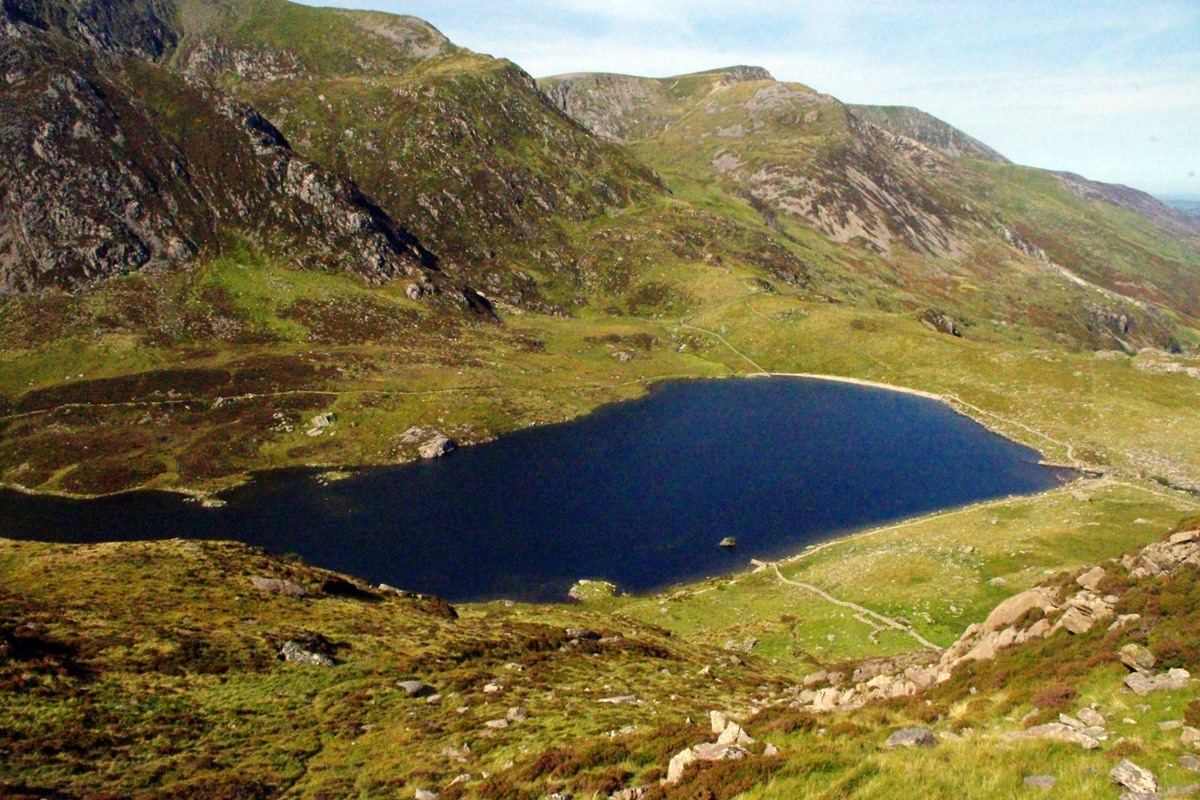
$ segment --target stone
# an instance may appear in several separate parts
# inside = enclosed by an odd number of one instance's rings
[[[1053,789],[1057,782],[1057,778],[1047,775],[1033,775],[1024,777],[1024,785],[1033,788],[1037,788],[1045,790]]]
[[[1075,730],[1082,730],[1087,727],[1082,721],[1065,714],[1059,714],[1059,722]]]
[[[1194,772],[1200,772],[1200,759],[1191,755],[1183,755],[1178,758],[1177,762],[1179,767]]]
[[[1052,590],[1038,587],[1021,593],[1009,598],[996,607],[989,615],[983,624],[982,628],[984,632],[998,631],[1011,626],[1028,612],[1035,608],[1039,608],[1046,612],[1057,610],[1055,603],[1056,597]]]
[[[280,654],[285,661],[311,666],[332,667],[335,663],[332,658],[324,654],[313,651],[295,640],[289,640],[281,646]]]
[[[1106,571],[1100,566],[1096,566],[1085,572],[1076,578],[1076,583],[1085,589],[1094,591],[1107,575]]]
[[[1144,696],[1154,691],[1165,690],[1177,690],[1185,688],[1190,680],[1190,673],[1182,669],[1170,669],[1166,675],[1151,676],[1136,672],[1126,676],[1124,683],[1132,691],[1139,696]]]
[[[415,800],[437,800],[438,794],[432,791],[424,789],[417,789],[415,792]]]
[[[418,680],[406,680],[398,683],[397,686],[405,692],[410,697],[414,697],[419,696],[426,691],[427,686]]]
[[[670,761],[668,765],[667,775],[664,781],[665,784],[674,784],[679,782],[687,766],[697,761],[696,756],[692,749],[688,748],[675,755]]]
[[[582,579],[576,582],[568,591],[568,597],[581,602],[595,601],[613,597],[616,593],[617,587],[609,581]]]
[[[721,711],[714,710],[710,712],[711,732],[718,735],[723,733],[729,723],[727,716]]]
[[[599,699],[598,702],[616,705],[629,705],[636,704],[639,702],[636,696],[630,695],[624,695],[620,696],[613,696]]]
[[[765,757],[773,757],[779,754],[779,750],[774,744],[768,743],[764,748],[762,755]]]
[[[487,694],[491,694],[498,693],[502,691],[502,687],[498,684],[493,682],[486,684],[483,688],[483,692]]]
[[[430,705],[437,705],[441,703],[443,698],[440,693],[435,693],[427,697],[425,702]]]
[[[754,741],[737,723],[730,721],[720,735],[717,741],[718,744],[735,744],[746,745],[753,744]]]
[[[588,640],[597,641],[603,638],[603,635],[597,631],[589,629],[584,629],[566,628],[567,635],[580,640]]]
[[[456,445],[454,441],[444,434],[439,433],[434,436],[423,443],[418,447],[418,452],[422,459],[433,459],[441,457],[453,450]]]
[[[1115,630],[1137,621],[1141,619],[1140,614],[1124,614],[1118,616],[1114,622],[1110,625],[1108,630]]]
[[[1097,749],[1101,745],[1097,739],[1061,723],[1048,723],[1010,734],[1006,738],[1023,739],[1042,739],[1078,745],[1086,750]]]
[[[609,800],[641,800],[649,790],[645,787],[628,787],[615,792],[609,796]]]
[[[1200,730],[1193,727],[1185,726],[1181,729],[1180,741],[1184,746],[1195,747],[1200,746]]]
[[[520,706],[509,708],[506,714],[506,720],[513,723],[526,721],[530,715],[528,709]]]
[[[812,704],[815,711],[831,711],[836,708],[841,698],[841,693],[837,688],[828,687],[817,692]]]
[[[1200,530],[1191,530],[1172,534],[1169,539],[1170,545],[1181,545],[1191,543],[1200,540]]]
[[[1110,779],[1115,783],[1133,792],[1153,795],[1159,790],[1156,778],[1150,771],[1135,764],[1126,758],[1110,771]]]
[[[261,577],[252,577],[251,582],[254,587],[264,592],[298,598],[307,597],[308,591],[303,586],[283,580]]]
[[[1077,713],[1077,717],[1086,725],[1090,727],[1098,727],[1103,728],[1106,723],[1105,718],[1097,711],[1089,707],[1085,707]]]
[[[893,749],[901,747],[912,748],[927,748],[934,747],[937,743],[936,736],[926,728],[914,727],[897,731],[890,736],[883,745],[887,749]]]
[[[1154,667],[1156,663],[1156,658],[1150,650],[1138,644],[1131,643],[1123,646],[1118,652],[1121,663],[1131,670],[1148,674]]]
[[[509,727],[509,722],[505,719],[492,719],[484,722],[484,726],[490,729],[497,730],[503,729]]]
[[[706,761],[741,760],[750,755],[749,751],[739,745],[731,743],[704,743],[691,748],[697,760]]]

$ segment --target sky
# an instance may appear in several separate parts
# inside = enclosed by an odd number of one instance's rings
[[[802,83],[846,102],[916,106],[953,124],[1020,164],[1076,172],[1092,179],[1129,185],[1155,194],[1200,197],[1200,0],[889,0],[742,0],[507,0],[493,3],[449,0],[306,0],[309,4],[374,9],[417,16],[430,22],[459,45],[514,61],[536,77],[592,70],[661,77],[738,64],[765,66],[777,79]]]

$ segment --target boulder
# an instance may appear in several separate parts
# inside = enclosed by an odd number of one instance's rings
[[[692,750],[697,760],[704,761],[741,760],[750,755],[749,751],[739,745],[731,743],[704,743],[694,746]]]
[[[439,433],[434,436],[423,443],[418,447],[418,452],[422,459],[434,459],[443,456],[455,448],[455,442],[444,434]]]
[[[935,735],[928,729],[917,727],[898,730],[890,736],[883,745],[887,749],[895,749],[900,747],[911,748],[927,748],[934,747],[937,743]]]
[[[1126,758],[1110,771],[1110,780],[1134,793],[1148,794],[1152,795],[1157,793],[1158,787],[1156,778],[1150,771],[1135,764]]]
[[[1156,663],[1156,658],[1150,650],[1138,644],[1130,643],[1120,648],[1119,655],[1121,663],[1131,670],[1142,673],[1147,674],[1153,669]]]
[[[1191,530],[1172,534],[1169,539],[1170,545],[1182,545],[1197,542],[1200,538],[1200,530]]]
[[[1078,585],[1085,589],[1094,591],[1107,575],[1106,571],[1100,566],[1096,566],[1077,577],[1076,581]]]
[[[406,680],[398,683],[397,686],[405,692],[410,697],[416,697],[427,691],[427,686],[418,680]]]
[[[415,792],[415,800],[437,800],[438,794],[432,791],[424,789],[417,789]]]
[[[1091,708],[1085,707],[1078,712],[1077,716],[1086,726],[1103,728],[1106,723],[1105,718],[1098,712]]]
[[[713,709],[710,713],[711,730],[713,734],[721,735],[729,724],[727,716],[722,712]]]
[[[718,738],[717,744],[733,744],[746,745],[753,744],[754,740],[736,723],[731,721],[727,725]]]
[[[517,706],[509,708],[506,714],[506,720],[514,723],[527,721],[531,713],[525,708],[521,706]]]
[[[1178,758],[1177,763],[1180,768],[1195,772],[1200,772],[1200,758],[1190,755],[1183,755]]]
[[[1087,751],[1098,748],[1100,743],[1097,739],[1062,723],[1049,723],[1042,725],[1036,726],[1008,735],[1008,738],[1021,739],[1042,739],[1078,745]]]
[[[297,584],[283,580],[261,577],[252,577],[251,582],[254,587],[262,591],[270,593],[299,598],[305,597],[308,593],[307,589]]]
[[[289,640],[281,646],[280,655],[285,661],[312,666],[330,667],[335,665],[334,660],[327,655],[317,652],[294,640]]]
[[[675,755],[670,761],[668,766],[667,775],[664,781],[665,784],[676,784],[682,777],[683,773],[687,766],[697,761],[696,755],[689,747]]]
[[[1166,675],[1151,676],[1138,672],[1132,673],[1125,678],[1124,683],[1129,689],[1139,696],[1144,696],[1152,692],[1162,690],[1177,690],[1185,688],[1190,680],[1190,673],[1182,669],[1170,669]]]
[[[1009,598],[996,607],[989,615],[981,627],[984,632],[998,631],[1011,626],[1028,612],[1035,608],[1039,608],[1046,612],[1057,610],[1055,602],[1057,598],[1055,593],[1050,589],[1039,587],[1018,594]]]
[[[1190,747],[1195,747],[1200,746],[1200,730],[1189,726],[1184,726],[1181,730],[1181,736],[1180,740],[1183,745]]]

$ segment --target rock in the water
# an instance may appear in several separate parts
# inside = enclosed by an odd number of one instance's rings
[[[299,598],[304,597],[308,594],[307,590],[303,587],[297,584],[282,580],[262,577],[252,577],[251,581],[254,587],[265,592]]]
[[[1110,779],[1134,793],[1155,794],[1159,790],[1156,778],[1150,771],[1135,764],[1126,758],[1110,771]]]
[[[309,649],[299,642],[293,640],[289,640],[281,646],[280,655],[288,662],[314,666],[320,666],[327,667],[334,666],[335,662],[329,656]]]
[[[427,686],[418,680],[406,680],[398,683],[398,687],[402,689],[408,696],[413,697],[419,696],[427,691]]]
[[[1156,659],[1152,652],[1143,646],[1131,643],[1120,648],[1119,655],[1121,663],[1131,670],[1143,673],[1147,673],[1155,667]]]
[[[1057,778],[1047,775],[1033,775],[1024,777],[1024,784],[1029,787],[1042,789],[1046,790],[1053,789],[1057,782]]]
[[[434,436],[423,443],[418,447],[418,452],[422,459],[433,459],[443,456],[455,448],[455,442],[444,434],[439,433]]]
[[[595,580],[583,579],[576,582],[567,593],[570,598],[583,602],[594,601],[614,597],[617,588],[613,583],[602,580]]]
[[[724,548],[733,548],[737,546],[737,541],[736,537],[730,536],[725,536],[718,544],[719,547]]]
[[[1136,672],[1127,676],[1124,681],[1125,685],[1138,696],[1144,696],[1154,691],[1165,690],[1178,690],[1186,687],[1190,679],[1190,673],[1182,669],[1170,669],[1166,675],[1159,675],[1151,676]]]
[[[893,749],[900,747],[915,748],[919,747],[924,748],[934,747],[937,743],[935,735],[926,728],[914,727],[900,730],[894,733],[885,741],[884,748]]]

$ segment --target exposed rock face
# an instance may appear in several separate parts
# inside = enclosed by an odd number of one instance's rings
[[[282,135],[254,110],[205,89],[189,86],[160,67],[100,53],[6,17],[0,71],[6,78],[0,92],[0,292],[21,292],[50,287],[76,289],[147,266],[183,264],[230,234],[279,243],[282,252],[304,254],[296,266],[353,271],[374,284],[435,266],[435,258],[348,182],[295,155]]]
[[[255,588],[265,592],[299,598],[307,596],[308,592],[303,586],[284,580],[261,577],[255,577],[250,580]]]
[[[432,459],[441,457],[453,450],[456,444],[450,438],[443,434],[438,434],[421,444],[418,449],[421,458],[426,459]]]
[[[849,109],[859,119],[877,126],[897,135],[917,141],[949,157],[971,157],[999,163],[1012,163],[993,149],[945,122],[917,108],[900,106],[849,105]]]

